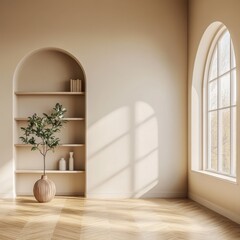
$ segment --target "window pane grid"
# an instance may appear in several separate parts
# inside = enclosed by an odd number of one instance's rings
[[[206,125],[207,137],[206,141],[207,155],[206,170],[223,175],[236,177],[236,67],[234,51],[229,32],[226,29],[218,39],[211,56],[208,75],[207,88],[207,112],[207,120],[208,124]]]
[[[236,107],[236,105],[231,105],[231,106],[219,108],[214,109],[210,110],[208,110],[208,113],[218,110],[223,110],[224,109]]]
[[[214,78],[210,80],[209,79],[209,83],[210,83],[225,75],[232,72],[234,70],[236,70],[236,67],[234,67],[229,70],[220,75],[220,74],[215,78]]]

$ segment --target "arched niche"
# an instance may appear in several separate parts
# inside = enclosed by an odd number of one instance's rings
[[[15,72],[14,77],[14,85],[15,91],[56,91],[70,91],[70,79],[82,79],[82,91],[85,91],[85,75],[83,69],[81,65],[76,58],[69,53],[63,50],[54,48],[45,48],[37,50],[26,55],[20,62]]]
[[[58,103],[62,104],[67,110],[65,117],[68,121],[66,125],[58,136],[61,140],[61,145],[48,155],[48,159],[46,165],[46,169],[51,171],[51,178],[55,183],[57,187],[57,195],[85,195],[85,156],[86,142],[85,138],[86,122],[85,100],[86,86],[86,80],[83,68],[77,59],[72,55],[64,50],[53,48],[45,48],[37,50],[26,55],[19,63],[14,74],[14,104],[13,108],[14,112],[13,130],[14,134],[14,146],[13,151],[14,155],[15,177],[15,191],[16,195],[32,195],[32,188],[39,174],[42,170],[42,159],[40,154],[35,151],[30,151],[29,146],[24,146],[19,138],[21,135],[20,127],[26,126],[27,118],[35,113],[42,116],[42,113],[47,113]],[[69,159],[69,152],[74,152],[75,159],[74,166],[74,174],[70,174],[66,171],[60,175],[58,169],[58,162],[61,157]],[[70,92],[70,79],[78,79],[82,80],[82,93]]]

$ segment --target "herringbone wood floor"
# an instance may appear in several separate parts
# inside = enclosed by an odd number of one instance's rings
[[[236,224],[225,218],[187,199],[174,200],[164,199],[153,199],[103,200],[95,200],[73,197],[56,197],[52,202],[44,204],[37,203],[33,198],[27,197],[23,197],[13,200],[0,200],[0,240],[6,240],[10,239],[19,240],[46,240],[50,239],[57,240],[77,239],[86,240],[171,240],[228,240],[240,240],[240,225]]]

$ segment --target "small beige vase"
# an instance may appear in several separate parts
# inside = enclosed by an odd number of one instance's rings
[[[51,201],[54,197],[56,193],[56,188],[54,182],[49,179],[48,179],[47,175],[42,175],[40,179],[34,184],[33,191],[35,197],[37,201],[41,203],[45,203]]]

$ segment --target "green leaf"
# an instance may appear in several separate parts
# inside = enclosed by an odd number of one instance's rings
[[[50,114],[44,113],[40,117],[35,113],[31,116],[28,117],[27,126],[25,127],[21,127],[22,135],[19,139],[24,143],[32,145],[31,150],[39,150],[42,155],[46,156],[48,150],[54,149],[60,142],[60,138],[56,137],[55,133],[59,132],[63,126],[67,121],[63,120],[66,109],[60,103],[56,103],[52,110]]]

